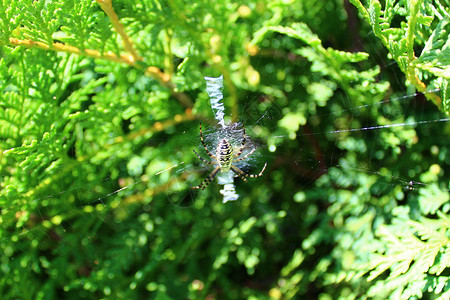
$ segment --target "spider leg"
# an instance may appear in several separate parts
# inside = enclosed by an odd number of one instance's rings
[[[246,141],[245,126],[243,123],[243,138],[241,146],[237,153],[235,155],[236,158],[240,156],[242,153],[243,152]]]
[[[212,162],[205,160],[207,159],[202,158],[194,149],[193,151],[199,159],[203,161],[204,163],[209,164],[217,164],[217,162],[215,161],[210,161]]]
[[[232,164],[231,163],[230,169],[231,167],[231,170],[239,176],[243,181],[247,182],[246,176],[248,176],[248,174],[247,174],[241,170],[237,167]]]
[[[262,176],[265,169],[267,165],[267,164],[266,162],[263,168],[259,174],[257,175],[247,175],[252,178],[260,177]]]
[[[216,157],[210,153],[206,146],[205,142],[204,141],[203,134],[202,136],[202,132],[201,121],[200,124],[200,134],[201,142],[205,150],[208,155],[209,156],[214,159],[216,159]]]
[[[213,180],[220,170],[220,166],[217,166],[208,176],[200,185],[193,187],[190,188],[192,189],[200,189],[202,190]]]
[[[267,163],[265,163],[264,167],[258,175],[250,175],[246,173],[234,165],[232,163],[231,168],[231,170],[236,173],[239,177],[245,181],[247,181],[246,177],[249,177],[254,178],[262,176],[263,173],[267,165]]]
[[[257,148],[253,148],[249,153],[242,157],[238,159],[234,160],[235,162],[244,160],[245,159],[253,153],[256,149]]]

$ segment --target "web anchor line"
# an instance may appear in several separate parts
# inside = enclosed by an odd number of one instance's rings
[[[434,123],[446,122],[450,121],[450,118],[440,118],[442,119],[426,120],[410,122],[398,123],[384,125],[380,125],[358,128],[354,128],[335,130],[323,132],[321,132],[305,133],[300,135],[303,136],[318,135],[321,134],[330,133],[334,134],[335,133],[352,132],[365,131],[383,129],[387,128],[400,127],[414,126],[419,125]],[[276,137],[280,137],[282,136],[278,136]]]
[[[216,78],[214,77],[204,77],[206,84],[206,91],[210,98],[210,102],[211,108],[215,116],[215,118],[222,127],[223,130],[227,127],[224,120],[225,110],[223,102],[221,102],[223,99],[223,75]],[[220,192],[223,196],[222,202],[225,203],[229,201],[235,201],[240,197],[236,192],[234,182],[234,174],[231,172],[222,173],[222,172],[217,175],[218,179],[218,183],[224,187]]]

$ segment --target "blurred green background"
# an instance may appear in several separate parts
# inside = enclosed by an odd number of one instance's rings
[[[364,1],[285,0],[225,1],[80,1],[3,1],[0,5],[0,242],[0,294],[3,299],[410,299],[448,299],[449,234],[449,122],[448,59],[449,3],[445,1]],[[199,161],[192,150],[209,159],[200,143],[199,124],[202,120],[204,137],[211,153],[224,136],[238,148],[243,134],[238,130],[220,131],[212,113],[203,76],[224,76],[224,103],[227,123],[244,123],[249,140],[244,154],[256,147],[255,153],[237,165],[250,174],[258,174],[266,161],[268,165],[261,178],[235,179],[238,201],[223,203],[217,178],[203,191],[189,188],[200,184],[213,168]]]

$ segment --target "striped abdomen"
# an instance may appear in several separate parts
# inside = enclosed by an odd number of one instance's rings
[[[223,139],[218,143],[216,151],[216,156],[218,160],[220,167],[221,171],[224,172],[230,170],[231,165],[233,157],[233,148],[229,142],[225,139]]]

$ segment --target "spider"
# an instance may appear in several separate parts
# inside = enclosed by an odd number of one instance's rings
[[[206,146],[203,137],[202,132],[201,121],[200,124],[200,136],[201,142],[207,154],[213,160],[208,161],[200,156],[195,150],[193,150],[197,157],[201,160],[207,164],[214,165],[218,164],[213,171],[209,175],[200,185],[190,188],[195,189],[199,189],[203,190],[215,177],[219,172],[226,172],[230,170],[237,174],[242,180],[247,181],[246,177],[250,177],[253,178],[262,176],[267,164],[266,162],[261,172],[257,175],[250,175],[240,169],[233,164],[235,162],[241,161],[245,159],[251,155],[255,151],[255,147],[247,154],[240,158],[238,158],[243,152],[246,141],[245,126],[243,126],[243,138],[241,146],[235,155],[234,150],[232,146],[226,139],[222,139],[217,145],[216,150],[216,154],[215,156],[210,153]]]

